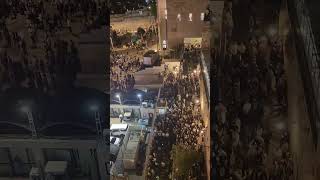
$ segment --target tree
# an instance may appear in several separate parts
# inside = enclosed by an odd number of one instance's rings
[[[174,145],[172,151],[171,150],[171,154],[173,161],[173,173],[174,177],[185,179],[187,179],[186,178],[191,170],[193,165],[197,162],[200,161],[201,155],[200,153],[193,149],[187,149],[180,145]]]
[[[146,31],[142,28],[140,26],[137,30],[137,34],[142,40],[143,35],[144,37],[145,32]]]
[[[157,17],[157,4],[156,0],[150,0],[149,5],[151,9],[150,8],[151,12],[151,15],[155,17]]]

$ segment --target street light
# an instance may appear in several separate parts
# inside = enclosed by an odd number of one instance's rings
[[[34,138],[37,137],[37,133],[35,127],[33,114],[32,114],[30,105],[26,104],[23,104],[20,109],[21,111],[22,112],[26,114],[28,119],[29,125],[32,133],[32,137]]]
[[[138,99],[139,97],[140,103],[141,105],[142,102],[142,95],[141,94],[137,94]]]
[[[119,103],[122,104],[121,99],[121,98],[120,94],[116,94],[116,96],[119,100]]]
[[[96,124],[97,133],[100,138],[102,134],[102,128],[100,116],[99,107],[97,104],[91,104],[89,108],[93,113]]]

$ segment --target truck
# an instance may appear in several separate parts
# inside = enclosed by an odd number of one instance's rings
[[[147,67],[150,67],[156,65],[154,64],[160,60],[160,57],[158,53],[153,50],[151,50],[147,51],[144,55],[143,60],[143,65]]]

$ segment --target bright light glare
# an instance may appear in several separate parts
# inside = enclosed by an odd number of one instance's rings
[[[119,98],[120,98],[120,94],[116,94],[116,97]]]
[[[142,96],[141,94],[137,94],[137,95],[140,99]]]

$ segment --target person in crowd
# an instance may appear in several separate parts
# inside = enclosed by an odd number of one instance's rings
[[[70,50],[68,50],[68,42],[59,40],[57,33],[64,31],[63,27],[67,27],[70,34],[75,32],[73,29],[74,23],[83,23],[79,20],[90,17],[92,20],[90,27],[99,28],[106,22],[100,20],[106,18],[101,16],[106,16],[107,7],[107,2],[102,2],[86,0],[79,1],[75,0],[61,1],[62,0],[41,1],[25,0],[19,1],[1,0],[0,11],[1,16],[0,25],[0,44],[5,45],[3,50],[0,54],[0,72],[1,80],[0,85],[3,90],[9,87],[22,86],[32,88],[38,88],[46,91],[55,89],[59,80],[57,77],[66,77],[63,79],[69,79],[71,84],[73,84],[76,74],[81,71],[80,61],[78,55],[77,45],[72,40],[70,43]],[[12,24],[11,19],[21,20],[17,16],[25,18],[25,26],[29,30],[25,32],[15,32],[9,33],[9,24]],[[33,53],[33,48],[43,52],[44,56]],[[52,11],[48,12],[49,7]]]
[[[256,29],[256,14],[252,13],[249,17],[250,25],[247,32],[250,36],[244,41],[234,42],[232,38],[227,40],[227,52],[224,64],[222,64],[221,81],[223,81],[221,89],[224,93],[215,110],[217,120],[214,134],[216,141],[213,149],[214,159],[217,164],[217,170],[218,180],[236,179],[257,180],[267,179],[274,180],[288,180],[292,178],[293,166],[292,159],[289,150],[289,136],[286,129],[282,130],[284,133],[280,140],[275,140],[271,131],[264,121],[265,107],[270,106],[274,106],[274,102],[281,107],[280,112],[285,112],[287,103],[286,96],[287,92],[282,45],[276,36],[271,38],[264,34],[258,35],[253,35]],[[232,12],[231,6],[226,6],[224,12],[226,26],[230,21]],[[279,153],[269,152],[271,141],[278,146],[277,151]],[[272,153],[278,154],[274,158],[273,164],[271,165],[265,162]],[[225,120],[221,121],[221,117],[225,117]],[[242,169],[240,173],[237,169]],[[228,111],[222,110],[227,108]],[[230,30],[227,27],[226,31]]]
[[[148,167],[148,175],[147,179],[155,179],[158,177],[161,179],[168,179],[173,178],[169,175],[172,171],[172,159],[168,155],[172,149],[173,145],[179,145],[187,149],[201,151],[201,144],[204,134],[205,128],[200,111],[200,105],[198,99],[200,95],[199,82],[199,73],[194,73],[194,69],[188,72],[180,71],[178,73],[174,73],[167,70],[165,74],[163,89],[161,92],[161,97],[163,97],[167,103],[168,111],[165,116],[160,116],[156,119],[155,126],[157,133],[152,144],[151,155],[149,158],[150,165]],[[202,179],[201,174],[199,172],[203,164],[202,162],[198,162],[193,165],[193,167],[188,177],[191,179]],[[193,57],[197,52],[192,48],[185,53],[189,53],[186,57]],[[222,107],[216,109],[224,109]],[[195,62],[199,64],[199,61]]]

